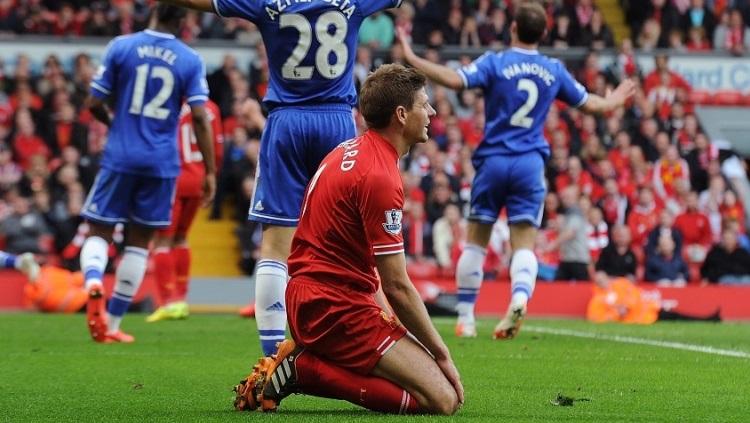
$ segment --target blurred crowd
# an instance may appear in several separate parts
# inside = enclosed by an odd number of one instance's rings
[[[546,176],[549,190],[539,238],[540,278],[550,280],[588,280],[596,269],[612,275],[678,286],[693,282],[745,283],[750,280],[750,247],[745,224],[750,193],[745,162],[727,146],[708,137],[694,113],[689,83],[668,68],[668,56],[657,55],[653,72],[643,73],[634,58],[635,47],[644,45],[625,40],[613,64],[601,66],[596,48],[612,46],[612,35],[589,0],[550,2],[550,46],[586,45],[593,48],[581,63],[569,63],[569,68],[590,91],[603,95],[626,76],[638,79],[638,93],[631,105],[598,119],[557,103],[546,118],[545,133],[551,149]],[[83,104],[96,65],[82,53],[64,64],[52,55],[38,68],[24,55],[14,58],[14,66],[0,66],[0,248],[13,252],[33,251],[50,262],[76,270],[78,252],[88,230],[79,215],[86,193],[92,184],[106,139],[106,128],[94,120]],[[473,169],[471,154],[484,135],[484,101],[480,92],[469,90],[455,92],[431,85],[427,88],[437,113],[430,124],[430,141],[417,147],[402,162],[402,176],[407,199],[404,214],[406,249],[413,275],[451,277],[464,242]],[[207,76],[212,98],[220,107],[224,126],[225,150],[213,218],[236,218],[243,271],[252,272],[261,229],[245,219],[254,186],[254,171],[266,114],[260,102],[268,86],[267,56],[251,23],[196,14],[190,19],[182,37],[237,38],[256,45],[258,57],[248,68],[240,68],[232,55]],[[380,62],[403,60],[392,36],[394,26],[403,26],[417,43],[426,45],[425,56],[443,63],[439,47],[445,44],[500,47],[509,42],[507,15],[513,2],[416,0],[393,12],[374,15],[362,27],[354,74],[358,86]],[[71,2],[0,0],[0,31],[106,36],[138,30],[146,23],[146,1]],[[743,6],[743,1],[649,1],[646,8],[629,7],[643,2],[623,2],[637,35],[653,21],[674,23],[671,31],[698,26],[695,7],[703,7],[705,19],[720,11],[712,34],[721,32],[721,16]],[[508,229],[503,215],[494,229],[484,273],[489,277],[506,277],[509,256]],[[470,63],[469,56],[446,62],[455,67]],[[388,48],[388,58],[377,56],[375,48]],[[122,240],[122,228],[118,228],[116,239]]]

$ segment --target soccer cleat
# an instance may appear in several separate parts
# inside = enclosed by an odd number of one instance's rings
[[[133,343],[136,339],[131,335],[121,331],[122,330],[117,330],[119,331],[108,333],[106,335],[106,342],[111,343]]]
[[[459,319],[455,327],[455,333],[457,337],[468,338],[473,338],[477,336],[476,325],[474,322],[463,322]]]
[[[494,330],[493,337],[495,339],[505,339],[509,340],[514,338],[517,334],[525,317],[527,309],[526,304],[520,306],[516,306],[509,308],[505,316],[496,326]]]
[[[295,362],[296,358],[301,352],[303,348],[297,347],[293,340],[285,340],[277,344],[277,353],[270,357],[264,357],[260,359],[249,376],[233,389],[237,394],[234,403],[236,410],[254,410],[260,407],[262,411],[267,412],[276,411],[280,402],[289,395],[298,392]]]
[[[256,304],[252,303],[240,309],[239,313],[240,317],[251,318],[255,317],[255,305]]]
[[[150,323],[166,320],[178,320],[187,318],[189,314],[187,303],[183,302],[176,303],[173,303],[160,307],[145,319]]]
[[[38,279],[40,272],[40,267],[36,261],[32,253],[24,253],[17,257],[16,266],[17,269],[27,276],[30,282],[34,282]]]
[[[102,343],[108,342],[106,333],[107,331],[107,326],[105,312],[105,301],[103,293],[103,287],[99,285],[94,285],[89,290],[88,296],[89,296],[86,306],[87,319],[87,323],[91,337],[94,341]]]

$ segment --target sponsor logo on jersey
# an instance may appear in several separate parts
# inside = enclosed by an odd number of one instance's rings
[[[402,210],[396,209],[392,209],[385,212],[385,223],[382,224],[386,232],[393,235],[396,235],[400,233],[402,228],[402,220],[403,214]]]

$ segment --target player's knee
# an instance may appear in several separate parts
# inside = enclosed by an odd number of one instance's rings
[[[431,414],[446,415],[452,415],[459,409],[459,401],[456,393],[452,386],[448,385],[447,387],[443,387],[438,389],[429,396],[428,399],[427,411]]]

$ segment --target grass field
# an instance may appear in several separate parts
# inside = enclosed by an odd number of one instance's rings
[[[440,318],[435,322],[445,337],[462,374],[466,390],[466,405],[456,416],[442,420],[499,422],[538,421],[640,421],[748,421],[750,417],[750,324],[687,324],[661,323],[646,327],[589,324],[581,321],[530,320],[516,341],[498,342],[488,339],[494,321],[481,321],[479,339],[461,341],[452,336],[452,321]],[[259,354],[253,322],[226,315],[198,315],[184,322],[143,323],[143,315],[128,315],[124,326],[139,338],[133,345],[98,345],[89,340],[82,315],[0,314],[0,421],[18,422],[59,421],[260,421],[432,421],[433,417],[406,417],[378,415],[339,401],[294,396],[285,400],[278,415],[233,412],[231,387],[246,373]],[[651,345],[632,344],[634,339],[676,342],[710,347],[738,352],[736,357]],[[572,406],[556,406],[551,403],[559,393],[578,399]],[[540,331],[568,331],[564,336]],[[610,338],[596,339],[582,337],[595,335]]]

